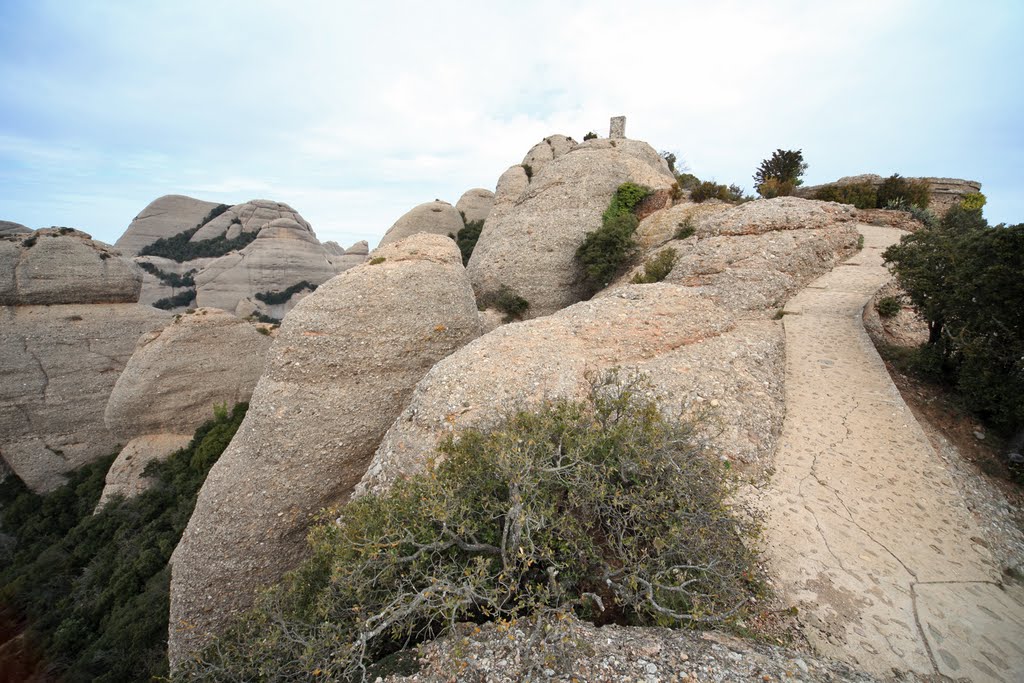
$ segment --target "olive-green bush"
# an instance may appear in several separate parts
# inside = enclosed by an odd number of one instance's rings
[[[387,494],[365,496],[327,514],[310,535],[313,556],[278,587],[263,595],[257,607],[177,673],[177,680],[374,680],[374,662],[414,643],[450,632],[457,622],[515,619],[568,610],[594,622],[665,626],[730,624],[761,589],[757,560],[746,541],[754,532],[747,516],[734,514],[726,502],[730,488],[721,460],[694,436],[696,423],[665,418],[642,379],[611,376],[595,382],[587,401],[550,401],[532,411],[516,413],[490,431],[466,430],[440,445],[439,463],[427,472],[396,483]]]
[[[642,273],[637,273],[631,281],[634,284],[649,284],[663,281],[671,271],[677,259],[677,253],[675,249],[668,248],[661,251],[649,260],[645,262]]]
[[[861,209],[872,209],[877,207],[878,198],[875,186],[869,182],[863,182],[842,185],[832,184],[823,186],[815,192],[814,198],[821,201],[828,201],[851,205]]]
[[[619,186],[613,196],[609,206],[602,216],[602,227],[592,232],[588,233],[576,253],[576,257],[583,267],[587,287],[593,294],[607,286],[637,249],[633,235],[639,223],[633,211],[650,193],[651,189],[628,182]]]
[[[930,190],[927,182],[922,180],[913,180],[902,177],[898,174],[894,174],[882,182],[877,191],[877,208],[889,208],[898,207],[904,209],[911,206],[915,206],[924,209],[928,208],[930,200]]]
[[[312,283],[308,281],[303,280],[283,290],[262,292],[255,293],[255,298],[268,305],[275,305],[287,303],[294,295],[304,290],[315,291],[318,285]]]
[[[517,320],[521,320],[530,306],[529,302],[509,286],[503,284],[497,290],[482,295],[478,302],[478,309],[485,310],[489,308],[494,308],[504,313],[503,322],[508,323]]]

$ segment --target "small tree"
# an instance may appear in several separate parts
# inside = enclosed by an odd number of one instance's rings
[[[802,184],[802,177],[809,165],[804,162],[801,150],[787,150],[777,149],[769,159],[763,160],[754,176],[755,187],[763,197],[762,186],[772,180],[776,182],[768,184],[775,196],[781,196],[778,191],[788,189],[790,194],[792,189]]]

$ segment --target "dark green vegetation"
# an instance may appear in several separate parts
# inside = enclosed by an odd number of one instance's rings
[[[283,304],[289,301],[293,295],[304,290],[316,291],[317,285],[304,280],[300,282],[292,285],[284,290],[269,292],[260,292],[255,294],[255,298],[269,305]]]
[[[885,318],[889,318],[898,314],[902,309],[902,305],[898,297],[892,296],[888,296],[880,298],[875,306],[878,315]]]
[[[537,617],[541,625],[568,611],[598,623],[658,625],[727,625],[742,616],[746,603],[760,591],[755,558],[743,541],[753,531],[745,517],[734,516],[725,503],[730,488],[720,459],[703,448],[694,434],[695,424],[665,419],[641,378],[623,380],[612,375],[595,382],[589,400],[548,402],[533,412],[518,412],[490,432],[467,430],[439,446],[444,458],[431,472],[398,482],[387,495],[362,497],[331,513],[310,534],[313,556],[276,588],[262,596],[257,607],[181,672],[179,680],[373,680],[381,672],[374,663],[414,643],[449,632],[456,623]]]
[[[139,255],[147,255],[163,257],[179,262],[187,261],[198,258],[222,256],[234,250],[240,250],[257,238],[257,232],[244,232],[233,239],[227,239],[224,234],[211,239],[194,242],[189,241],[198,230],[218,216],[226,211],[231,207],[222,204],[212,210],[198,225],[167,238],[161,238],[140,250]],[[235,223],[240,223],[236,217]]]
[[[768,198],[791,195],[794,189],[802,183],[802,177],[809,165],[804,162],[802,150],[787,150],[777,149],[770,158],[763,160],[753,177],[755,188],[762,197]]]
[[[530,306],[529,302],[509,286],[502,284],[497,291],[485,294],[480,297],[478,303],[478,308],[482,311],[492,307],[504,313],[503,322],[508,323],[522,318]]]
[[[167,310],[189,305],[196,297],[196,291],[193,289],[186,289],[170,297],[166,297],[158,300],[151,305],[156,308]]]
[[[386,257],[382,257],[378,256],[370,259],[369,261],[369,265],[378,265],[386,261]]]
[[[484,224],[484,220],[466,222],[463,215],[464,226],[454,238],[460,250],[464,266],[468,265],[469,260],[480,236]]]
[[[593,139],[597,139],[598,137],[597,133],[592,131],[590,131],[583,136],[583,141],[587,141]]]
[[[636,243],[633,236],[639,222],[633,210],[650,194],[650,189],[628,182],[619,186],[602,218],[602,226],[595,231],[588,233],[576,253],[576,257],[584,267],[586,285],[592,294],[607,286],[636,250]]]
[[[686,239],[694,235],[696,231],[696,229],[691,218],[687,217],[685,220],[678,223],[677,228],[673,236],[673,239],[678,240]]]
[[[701,203],[709,199],[717,199],[723,201],[736,203],[744,200],[743,190],[737,185],[733,184],[728,186],[712,181],[699,181],[690,188],[690,200],[695,203]]]
[[[22,654],[5,647],[0,655],[0,672],[19,671],[15,679],[78,681],[148,681],[152,676],[168,674],[166,652],[169,604],[169,559],[190,517],[199,490],[209,470],[226,447],[243,419],[247,405],[239,404],[230,414],[223,407],[216,411],[216,417],[199,428],[189,446],[171,456],[166,462],[149,465],[147,472],[155,481],[152,489],[131,500],[113,499],[100,513],[92,514],[103,489],[105,474],[115,456],[88,465],[71,474],[69,483],[44,497],[30,492],[12,475],[0,488],[0,527],[7,540],[0,548],[0,621],[24,628],[24,640],[37,650],[38,661],[4,660],[8,656]]]
[[[931,214],[923,214],[930,202],[930,193],[928,183],[922,180],[913,180],[901,177],[898,173],[888,178],[877,188],[869,181],[844,185],[831,184],[818,188],[813,197],[818,200],[849,204],[861,209],[871,209],[875,208],[907,210],[917,218],[927,223]]]
[[[953,207],[935,227],[926,227],[900,240],[883,254],[908,298],[929,325],[929,340],[918,352],[915,360],[918,370],[955,386],[965,405],[998,429],[1007,431],[1024,426],[1024,254],[1024,225],[989,227],[980,211]]]
[[[633,278],[631,282],[635,284],[646,284],[660,282],[664,280],[671,271],[677,259],[677,251],[672,248],[668,248],[661,251],[653,257],[645,262],[643,273],[637,273]]]
[[[138,262],[138,265],[144,270],[155,276],[165,284],[173,288],[190,287],[195,287],[195,282],[193,276],[197,271],[193,269],[182,275],[175,273],[169,273],[162,270],[154,264],[147,262]]]

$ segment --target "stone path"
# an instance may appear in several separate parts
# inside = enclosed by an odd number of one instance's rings
[[[915,419],[895,388],[861,324],[862,307],[888,278],[880,253],[903,234],[895,229],[861,225],[866,247],[843,265],[815,281],[787,304],[785,322],[787,351],[786,418],[776,460],[776,473],[766,494],[768,555],[784,599],[797,607],[808,638],[818,651],[887,678],[904,672],[977,681],[1024,681],[1024,588],[1002,585],[999,569],[984,545],[1001,539],[985,539]]]

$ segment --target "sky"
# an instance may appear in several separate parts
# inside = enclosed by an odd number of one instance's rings
[[[70,225],[112,244],[150,200],[175,193],[234,205],[257,197],[289,203],[309,221],[321,240],[377,242],[394,221],[415,205],[438,198],[453,203],[470,187],[494,188],[499,175],[546,135],[562,133],[580,140],[589,130],[607,136],[609,117],[627,115],[627,136],[674,153],[697,176],[751,189],[754,170],[777,148],[803,150],[809,185],[863,173],[969,178],[983,183],[989,222],[1024,223],[1024,2],[919,0],[636,1],[390,2],[231,0],[115,1],[0,0],[0,218],[31,226]]]

